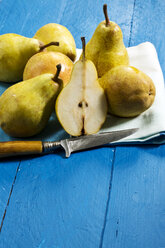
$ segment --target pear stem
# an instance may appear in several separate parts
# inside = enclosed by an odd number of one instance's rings
[[[85,37],[81,37],[82,45],[82,51],[83,49],[82,58],[83,62],[85,59],[85,44],[86,46],[85,41]]]
[[[59,42],[51,42],[45,45],[41,45],[40,48],[40,52],[44,50],[46,48],[53,45],[58,46],[59,46]]]
[[[58,82],[58,78],[61,70],[61,64],[59,64],[56,66],[57,70],[56,73],[53,79],[53,81]]]
[[[103,10],[105,17],[106,22],[106,26],[109,26],[110,25],[110,21],[108,15],[107,8],[107,4],[104,4],[103,6]]]

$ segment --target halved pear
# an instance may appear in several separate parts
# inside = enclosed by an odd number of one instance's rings
[[[105,95],[104,91],[98,82],[98,78],[97,73],[95,66],[92,61],[85,59],[85,38],[82,38],[83,48],[83,58],[77,62],[74,65],[70,81],[62,90],[57,99],[55,108],[58,119],[65,131],[73,136],[78,136],[86,134],[91,134],[95,133],[99,131],[106,118],[107,112],[107,104]]]

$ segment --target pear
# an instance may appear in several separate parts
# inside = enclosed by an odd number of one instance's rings
[[[45,45],[40,41],[36,39],[32,38],[28,38],[17,34],[10,33],[8,34],[0,35],[0,81],[7,82],[17,82],[21,80],[22,80],[24,68],[27,62],[32,55],[43,50],[50,45],[59,45],[59,43],[57,42]]]
[[[57,67],[58,69],[56,75],[50,74],[46,74],[40,75],[34,78],[15,84],[10,87],[1,95],[0,100],[0,125],[4,132],[14,137],[27,137],[32,136],[38,133],[45,127],[54,108],[55,100],[60,88],[61,81],[58,77],[60,69],[59,64]]]
[[[60,43],[59,47],[55,47],[51,46],[48,48],[48,51],[55,51],[60,52],[64,54],[69,57],[72,61],[75,61],[76,55],[76,46],[75,41],[72,35],[68,29],[64,26],[59,24],[54,23],[50,23],[43,26],[38,30],[34,36],[34,38],[38,39],[45,43],[45,44],[53,41],[57,41]]]
[[[62,90],[58,96],[56,102],[55,108],[58,119],[64,129],[68,133],[73,136],[78,136],[88,134],[92,134],[98,132],[104,122],[106,118],[107,112],[107,104],[105,95],[103,90],[99,84],[97,80],[98,78],[96,69],[92,61],[86,60],[85,55],[85,39],[86,38],[82,37],[83,49],[83,58],[75,63],[72,72],[70,81]]]
[[[123,42],[123,37],[122,32],[120,28],[115,22],[109,21],[108,15],[107,12],[107,7],[106,3],[103,7],[104,12],[106,20],[101,22],[97,27],[90,41],[87,43],[86,48],[86,59],[93,60],[91,61],[95,64],[98,74],[98,76],[101,77],[108,71],[112,68],[116,66],[123,65],[129,65],[129,59],[128,54]]]
[[[151,78],[143,72],[134,67],[130,66],[119,66],[115,67],[108,72],[101,78],[99,80],[100,85],[104,88],[107,98],[109,106],[108,109],[109,112],[120,117],[132,117],[136,116],[140,114],[146,110],[153,104],[156,92],[154,84]]]
[[[70,58],[63,54],[58,52],[49,51],[45,51],[45,52],[35,54],[30,58],[25,67],[23,75],[23,80],[26,80],[37,76],[46,73],[51,73],[56,74],[57,68],[56,70],[56,65],[60,63],[61,65],[61,69],[59,77],[63,80],[64,87],[70,80],[71,72],[73,67],[73,63]]]

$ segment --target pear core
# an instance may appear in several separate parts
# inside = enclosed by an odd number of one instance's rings
[[[55,106],[57,116],[61,124],[65,130],[67,132],[73,136],[78,136],[86,134],[92,134],[98,132],[104,122],[106,118],[107,112],[107,104],[105,95],[103,90],[99,84],[97,80],[97,73],[96,69],[94,65],[91,61],[87,60],[82,60],[84,61],[79,61],[74,65],[72,73],[70,82],[66,86],[61,92],[58,97],[56,103],[56,108]]]

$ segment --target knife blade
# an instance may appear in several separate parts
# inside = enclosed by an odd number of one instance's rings
[[[64,139],[65,140],[51,142],[51,141],[47,142],[37,141],[18,141],[0,142],[0,158],[20,155],[39,154],[46,154],[55,152],[57,148],[64,148],[66,157],[69,157],[72,152],[84,150],[89,148],[93,148],[96,147],[117,141],[134,133],[138,130],[138,128],[134,128],[132,129],[121,130],[119,131],[105,132],[91,135],[87,135],[74,138]]]

